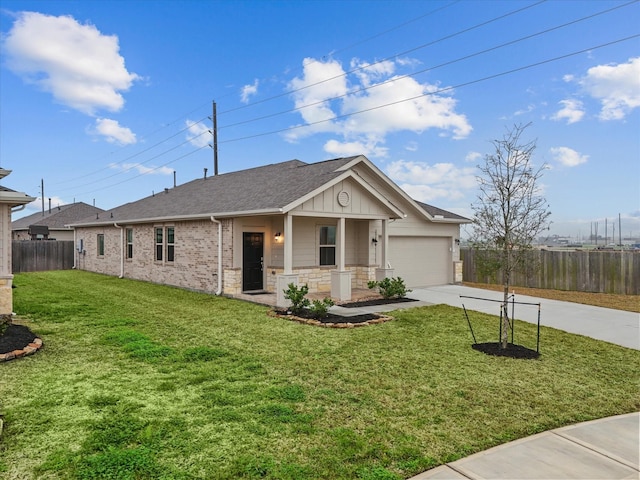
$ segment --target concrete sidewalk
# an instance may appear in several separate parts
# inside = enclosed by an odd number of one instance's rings
[[[578,424],[553,430],[495,447],[491,449],[419,474],[409,480],[425,480],[528,479],[640,479],[639,439],[640,433],[640,413],[627,414]]]

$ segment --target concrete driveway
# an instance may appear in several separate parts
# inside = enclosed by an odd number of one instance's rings
[[[570,333],[582,335],[634,349],[640,350],[640,314],[567,302],[537,298],[518,294],[518,288],[514,286],[516,302],[540,304],[541,326],[556,328]],[[478,300],[478,298],[502,301],[502,293],[459,285],[444,285],[440,286],[414,288],[408,297],[432,304],[445,304],[458,307],[463,306],[467,309],[496,315],[500,315],[500,304],[496,302]],[[538,314],[538,305],[517,305],[515,309],[515,319],[537,324]]]

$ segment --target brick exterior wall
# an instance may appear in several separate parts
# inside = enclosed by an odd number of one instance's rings
[[[133,258],[124,260],[124,277],[170,285],[205,292],[215,292],[218,288],[218,250],[217,246],[218,234],[218,225],[208,220],[198,220],[166,223],[150,224],[122,225],[122,228],[133,228]],[[121,251],[126,251],[126,243],[121,245],[121,229],[110,225],[109,227],[78,228],[77,239],[82,239],[84,244],[84,252],[79,254],[76,264],[79,269],[116,276],[121,275]],[[155,261],[155,227],[174,227],[175,233],[174,262],[166,262],[166,253],[163,261]],[[222,220],[223,236],[223,272],[232,265],[233,259],[232,237],[233,239],[232,220]],[[98,234],[104,234],[104,256],[98,256]]]

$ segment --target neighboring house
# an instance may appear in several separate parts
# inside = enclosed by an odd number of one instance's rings
[[[42,212],[38,212],[11,222],[12,236],[13,240],[74,240],[74,232],[68,225],[91,216],[95,217],[105,211],[101,209],[81,202],[59,206]]]
[[[11,261],[12,257],[11,250],[11,213],[21,210],[29,203],[36,199],[24,193],[15,191],[2,186],[0,186],[0,315],[9,315],[13,312],[12,293],[12,281],[13,279]],[[11,171],[0,168],[0,180],[9,175]]]
[[[231,296],[244,292],[265,291],[278,293],[278,305],[287,305],[282,292],[289,283],[309,285],[310,292],[324,292],[339,300],[349,300],[352,288],[366,288],[369,280],[393,276],[401,276],[408,286],[423,286],[458,282],[462,280],[462,269],[459,260],[459,224],[471,222],[466,218],[414,201],[363,155],[309,164],[296,160],[195,180],[128,204],[75,224],[78,253],[76,268]]]

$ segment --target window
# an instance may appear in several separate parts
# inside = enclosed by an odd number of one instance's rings
[[[174,227],[167,227],[166,232],[167,233],[166,238],[166,262],[174,262]]]
[[[163,228],[158,226],[155,230],[155,261],[163,261]]]
[[[104,234],[98,234],[97,237],[97,255],[100,256],[104,256]]]
[[[129,259],[133,258],[133,229],[131,228],[127,228],[126,231],[126,258]]]
[[[158,261],[174,262],[175,250],[175,227],[155,227],[155,260]]]
[[[319,265],[335,265],[336,226],[321,226],[319,230]]]

